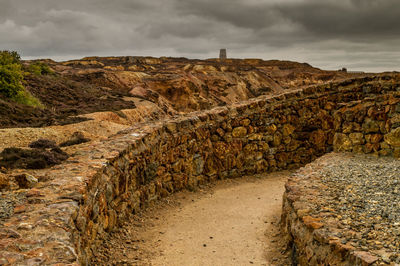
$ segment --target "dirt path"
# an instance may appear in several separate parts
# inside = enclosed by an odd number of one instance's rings
[[[281,254],[284,249],[279,233],[278,225],[280,217],[282,196],[285,182],[288,172],[282,172],[265,175],[261,175],[217,182],[215,186],[205,188],[197,192],[180,192],[156,205],[150,207],[144,212],[136,216],[124,227],[107,238],[94,263],[98,264],[131,265],[290,265],[287,254]]]

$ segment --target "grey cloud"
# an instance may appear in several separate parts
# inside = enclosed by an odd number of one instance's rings
[[[288,5],[283,4],[275,7],[287,18],[298,24],[302,25],[305,29],[318,38],[341,38],[345,39],[386,38],[397,38],[400,33],[400,24],[399,20],[400,14],[400,7],[397,0],[374,0],[370,1],[352,0],[347,6],[339,1],[332,2],[330,1],[326,2],[314,0],[311,0],[304,3],[300,3]]]
[[[182,56],[199,58],[216,57],[219,48],[226,47],[230,56],[239,57],[258,57],[266,59],[285,59],[309,62],[323,68],[339,67],[347,64],[360,69],[382,69],[388,67],[395,69],[399,64],[397,51],[400,44],[399,26],[400,8],[396,0],[198,0],[164,0],[160,1],[142,0],[33,0],[0,0],[0,49],[8,49],[17,50],[26,58],[38,57],[69,58],[91,55],[127,55]]]
[[[216,21],[225,22],[233,25],[237,27],[241,27],[255,29],[265,28],[280,21],[279,13],[278,15],[275,10],[271,9],[271,7],[268,3],[260,5],[253,5],[246,1],[235,0],[225,1],[217,1],[207,0],[203,1],[187,0],[179,0],[178,9],[181,14],[185,14],[189,13],[210,19]]]

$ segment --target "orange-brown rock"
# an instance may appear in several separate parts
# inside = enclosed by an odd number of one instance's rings
[[[0,190],[3,189],[5,189],[9,187],[10,185],[10,177],[8,175],[0,173]]]

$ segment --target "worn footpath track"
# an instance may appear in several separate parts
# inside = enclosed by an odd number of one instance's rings
[[[99,249],[93,261],[93,265],[290,265],[289,257],[279,232],[279,224],[284,184],[290,172],[279,172],[277,173],[259,175],[221,181],[193,192],[181,192],[155,203],[144,211],[134,216],[122,227],[117,231],[105,237],[103,246]]]

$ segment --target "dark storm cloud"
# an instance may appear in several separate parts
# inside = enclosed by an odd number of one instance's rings
[[[268,1],[263,1],[266,3],[256,4],[251,4],[251,2],[235,0],[227,1],[217,1],[207,0],[201,1],[187,0],[189,1],[180,0],[178,6],[178,11],[182,14],[190,13],[202,17],[210,19],[214,21],[225,22],[233,25],[239,27],[254,29],[261,29],[280,22],[282,21],[278,13],[273,9]]]
[[[343,1],[328,2],[318,1],[309,1],[301,3],[291,4],[284,4],[276,7],[281,14],[295,23],[304,27],[306,31],[320,38],[343,38],[348,39],[371,38],[398,38],[400,31],[399,23],[400,13],[400,6],[398,0],[353,0],[346,3]]]
[[[25,58],[38,57],[51,57],[57,59],[62,59],[92,55],[128,55],[181,56],[201,58],[215,57],[221,47],[228,47],[228,55],[235,57],[260,57],[266,59],[274,58],[308,62],[317,66],[327,68],[337,68],[343,66],[349,66],[367,70],[399,69],[398,48],[400,44],[400,29],[398,19],[400,15],[400,6],[396,0],[220,0],[113,0],[0,0],[0,49],[18,50]]]

